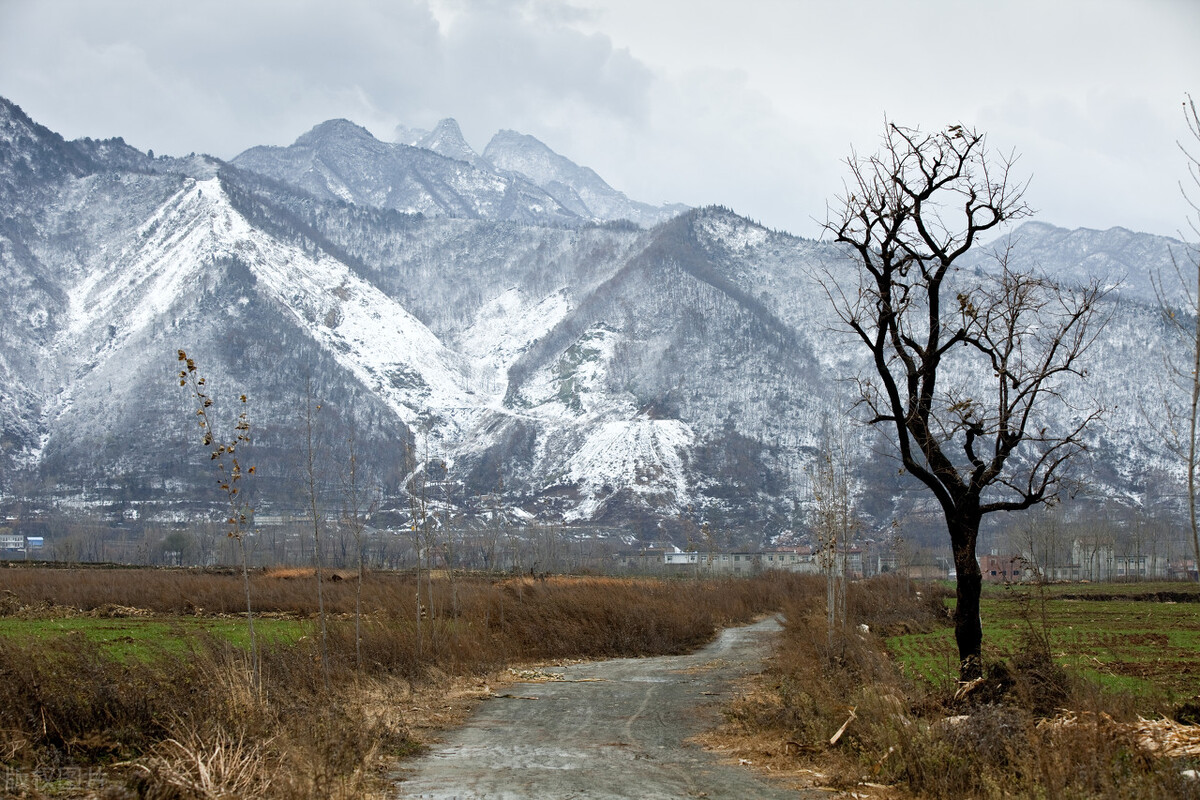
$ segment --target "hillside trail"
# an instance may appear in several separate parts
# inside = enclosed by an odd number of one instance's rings
[[[443,743],[401,772],[398,797],[437,800],[565,800],[569,798],[662,800],[693,797],[713,800],[796,799],[804,794],[762,780],[747,768],[727,763],[686,740],[719,724],[721,704],[728,698],[733,680],[760,669],[780,622],[772,617],[752,625],[724,630],[715,641],[690,655],[618,659],[547,669],[563,678],[546,682],[514,684],[479,707],[465,726],[449,733]]]

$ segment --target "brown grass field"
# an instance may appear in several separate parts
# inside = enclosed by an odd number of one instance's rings
[[[577,659],[679,653],[709,640],[718,628],[776,610],[797,591],[797,580],[779,575],[712,581],[580,577],[512,578],[445,576],[419,586],[412,575],[369,574],[362,585],[361,643],[356,651],[355,575],[327,573],[324,589],[328,620],[328,666],[323,668],[312,570],[256,572],[251,584],[260,659],[259,679],[251,666],[241,578],[235,574],[181,570],[0,568],[0,795],[20,797],[189,798],[246,797],[260,798],[381,797],[390,792],[385,770],[399,757],[418,752],[438,729],[462,717],[472,702],[506,679],[507,666]]]
[[[989,680],[956,698],[947,588],[883,577],[850,585],[848,626],[828,636],[821,578],[770,573],[751,579],[710,581],[596,577],[441,576],[418,587],[413,575],[368,574],[362,586],[361,665],[355,649],[355,575],[327,572],[329,667],[323,668],[312,570],[270,570],[253,573],[252,590],[262,678],[252,681],[241,580],[237,574],[183,570],[8,568],[0,571],[0,795],[17,797],[184,798],[372,798],[390,794],[387,770],[466,715],[475,702],[512,677],[508,667],[592,658],[679,653],[708,640],[718,628],[783,608],[788,618],[774,657],[726,708],[726,723],[701,742],[801,788],[818,786],[845,795],[912,798],[1200,798],[1200,782],[1184,775],[1200,768],[1200,735],[1191,751],[1175,746],[1198,730],[1174,722],[1200,722],[1197,604],[1130,597],[1146,587],[1086,588],[1089,600],[1058,586],[1038,601],[997,590],[984,602]]]

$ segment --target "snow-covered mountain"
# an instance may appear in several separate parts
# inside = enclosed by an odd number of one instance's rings
[[[453,160],[467,162],[477,169],[484,171],[494,171],[494,166],[474,151],[466,141],[456,120],[449,118],[440,121],[433,131],[428,132],[417,141],[414,146],[435,152],[445,157]]]
[[[692,210],[646,227],[597,220],[653,221],[653,208],[623,200],[597,176],[518,134],[501,134],[477,157],[451,122],[410,136],[421,146],[382,143],[349,121],[323,122],[288,148],[254,148],[228,164],[207,157],[151,158],[115,140],[66,142],[0,99],[0,492],[112,506],[154,500],[144,511],[210,500],[211,476],[199,457],[186,398],[175,379],[178,348],[194,356],[220,400],[248,394],[260,505],[287,504],[294,495],[306,391],[323,401],[318,418],[328,464],[343,458],[352,418],[360,462],[394,499],[414,462],[434,463],[443,502],[468,510],[498,492],[508,507],[545,520],[651,529],[682,516],[760,535],[786,528],[802,500],[822,421],[845,412],[847,390],[838,380],[864,368],[862,354],[838,332],[816,274],[841,264],[836,248],[765,229],[721,207]],[[1110,410],[1079,470],[1103,495],[1142,504],[1169,481],[1170,462],[1138,417],[1161,372],[1157,355],[1174,346],[1143,276],[1169,267],[1172,240],[1124,231],[1067,231],[1032,222],[1013,232],[1013,260],[1032,260],[1065,282],[1101,271],[1128,286],[1107,300],[1108,326],[1092,354],[1089,385],[1071,391],[1060,419],[1099,397]],[[862,466],[865,510],[882,522],[910,501],[885,447],[864,431]],[[983,255],[967,267],[989,269]]]
[[[522,175],[549,193],[564,206],[585,218],[604,220],[626,219],[647,228],[686,211],[688,207],[677,204],[658,207],[630,200],[625,194],[612,188],[592,169],[580,166],[552,150],[534,137],[507,130],[497,132],[484,150],[483,158],[498,169]]]
[[[424,148],[390,144],[376,140],[368,131],[345,120],[331,120],[313,128],[288,147],[255,147],[237,156],[232,163],[239,167],[266,175],[322,198],[416,214],[549,223],[569,223],[577,221],[577,216],[563,207],[547,193],[526,181],[484,170]]]
[[[254,147],[237,156],[231,163],[240,168],[267,176],[322,198],[422,215],[544,224],[579,224],[624,220],[646,227],[688,210],[680,205],[657,207],[631,201],[590,171],[577,166],[534,139],[502,131],[481,157],[467,144],[455,119],[444,119],[431,132],[405,128],[397,132],[403,142],[391,144],[376,140],[368,131],[346,120],[330,120],[315,127],[287,147]]]

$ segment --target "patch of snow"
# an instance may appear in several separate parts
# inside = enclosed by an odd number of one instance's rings
[[[422,411],[435,408],[446,423],[440,434],[451,439],[469,427],[480,405],[465,360],[445,347],[431,331],[395,301],[351,271],[344,263],[324,254],[312,255],[256,229],[231,206],[218,178],[190,183],[170,198],[141,228],[135,244],[107,262],[113,266],[90,275],[70,290],[70,319],[58,347],[77,353],[81,341],[101,342],[93,354],[97,355],[157,321],[214,262],[237,258],[258,278],[257,290],[281,303],[330,354],[366,386],[382,397],[405,423],[415,427]],[[119,324],[121,328],[105,336],[84,336],[99,327]]]
[[[564,515],[569,522],[594,517],[604,505],[606,487],[615,490],[627,488],[639,494],[672,495],[673,504],[679,506],[687,503],[688,489],[684,456],[695,440],[695,434],[688,425],[678,420],[654,420],[640,417],[632,419],[608,421],[591,426],[582,446],[568,460],[567,477],[580,486],[585,496],[578,506]]]
[[[93,326],[120,319],[126,333],[143,328],[164,312],[217,254],[219,247],[213,238],[209,209],[214,179],[187,185],[172,196],[139,228],[136,244],[127,246],[122,252],[104,260],[104,268],[92,271],[68,290],[69,307],[65,335],[76,339]]]
[[[507,389],[506,375],[508,369],[532,343],[547,333],[571,311],[571,304],[564,289],[560,289],[536,301],[514,286],[479,308],[472,325],[462,333],[459,339],[459,350],[471,360],[478,373],[491,383],[488,387],[496,403],[503,398]]]
[[[522,398],[537,409],[539,415],[550,417],[568,417],[610,411],[617,406],[628,413],[634,410],[632,398],[610,393],[605,388],[607,371],[620,338],[619,332],[610,326],[600,323],[592,326],[553,363],[535,373],[522,390]]]
[[[765,244],[772,237],[767,230],[735,216],[722,215],[718,216],[705,216],[697,227],[709,238],[731,252],[741,254]]]

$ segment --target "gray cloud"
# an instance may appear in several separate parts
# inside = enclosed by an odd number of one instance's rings
[[[1185,133],[1177,104],[1200,73],[1200,52],[1191,41],[1200,27],[1200,5],[1186,0],[1014,1],[1001,7],[941,0],[902,4],[869,0],[847,6],[807,0],[762,0],[739,4],[706,0],[403,0],[326,3],[313,0],[203,3],[0,0],[0,92],[67,137],[122,135],[135,146],[173,153],[203,151],[227,158],[254,144],[285,144],[325,118],[348,117],[387,139],[398,124],[426,127],[453,115],[477,149],[501,127],[531,133],[640,200],[721,203],[777,227],[815,236],[826,198],[837,191],[850,145],[869,151],[878,140],[885,114],[899,122],[935,127],[959,121],[986,129],[994,146],[1021,151],[1020,168],[1033,177],[1029,199],[1047,222],[1098,227],[1118,225],[1171,234],[1185,215],[1176,184],[1184,169],[1174,141]]]

